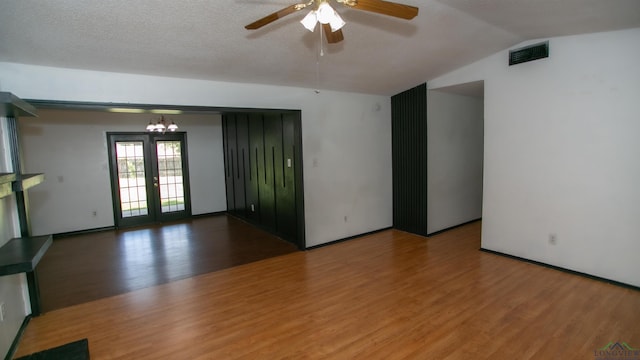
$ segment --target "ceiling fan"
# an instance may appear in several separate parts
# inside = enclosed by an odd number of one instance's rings
[[[306,8],[315,5],[315,9],[308,13],[301,22],[305,28],[313,32],[319,22],[326,36],[328,43],[337,43],[343,40],[344,38],[341,28],[345,25],[344,21],[334,9],[329,4],[331,0],[311,0],[305,3],[300,3],[291,5],[264,17],[244,27],[248,30],[254,30],[262,27],[288,15]],[[419,10],[417,7],[381,0],[335,0],[336,2],[353,9],[362,10],[409,20],[417,16]]]

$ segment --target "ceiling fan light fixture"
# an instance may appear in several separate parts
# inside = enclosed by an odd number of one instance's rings
[[[326,2],[322,2],[318,7],[317,12],[317,20],[322,24],[328,24],[338,16],[336,11]]]
[[[312,32],[313,32],[316,26],[317,20],[317,15],[315,10],[310,12],[300,21],[303,26],[308,30]]]
[[[335,15],[333,19],[329,22],[332,32],[338,31],[339,30],[346,24],[344,20],[339,16],[337,12],[335,12]]]

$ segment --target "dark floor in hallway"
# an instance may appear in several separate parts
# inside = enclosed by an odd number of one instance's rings
[[[78,235],[56,239],[38,266],[38,272],[42,302],[42,308],[44,312],[136,290],[297,251],[295,246],[266,232],[227,215],[221,215],[191,219],[178,222]]]

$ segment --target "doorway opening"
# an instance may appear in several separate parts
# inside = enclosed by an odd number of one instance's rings
[[[484,81],[473,82],[429,89],[427,96],[427,142],[428,146],[427,167],[427,233],[432,234],[482,218],[483,198],[484,138]]]
[[[225,212],[241,218],[256,226],[273,232],[283,239],[295,244],[301,249],[306,249],[305,230],[301,122],[301,110],[270,109],[123,103],[82,102],[28,99],[27,101],[38,108],[60,112],[60,121],[84,128],[91,137],[97,133],[102,140],[78,136],[78,145],[97,149],[94,145],[107,140],[105,134],[122,135],[147,135],[151,133],[132,129],[130,120],[135,121],[147,114],[169,111],[179,113],[181,128],[186,119],[191,122],[189,136],[191,174],[185,170],[183,182],[192,189],[185,187],[184,218]],[[89,190],[90,199],[72,199],[69,203],[82,205],[94,222],[102,226],[83,227],[87,220],[78,218],[76,229],[83,231],[129,226],[165,220],[154,216],[169,217],[157,208],[163,201],[148,202],[155,197],[147,192],[154,188],[153,179],[149,180],[148,174],[153,174],[151,166],[141,165],[144,172],[144,187],[139,188],[137,179],[133,190],[138,197],[131,197],[126,218],[122,216],[123,203],[118,199],[120,190],[110,185],[119,183],[118,176],[109,174],[110,168],[118,169],[113,155],[116,151],[114,145],[107,142],[104,146],[110,151],[93,151],[84,158],[92,157],[93,171],[89,174],[78,174],[86,188],[100,187],[101,192],[96,196]],[[97,118],[104,133],[88,126],[83,116],[75,116],[74,112],[91,112]],[[198,117],[215,115],[215,119],[205,119],[211,126],[202,126]],[[255,174],[263,176],[263,184],[257,184]],[[228,181],[233,169],[237,177],[232,183]],[[100,217],[107,209],[109,222]],[[186,142],[182,154],[186,166]],[[102,167],[96,166],[106,159],[109,163]],[[68,199],[78,191],[69,191]],[[57,180],[62,183],[65,177],[60,175]],[[139,211],[146,204],[147,213]],[[178,199],[168,205],[179,205]],[[141,123],[147,124],[149,119],[145,117]],[[264,162],[254,162],[260,156]],[[151,151],[143,146],[146,155]],[[104,196],[105,189],[111,196]],[[245,137],[245,130],[251,132]],[[95,204],[87,205],[92,200]]]

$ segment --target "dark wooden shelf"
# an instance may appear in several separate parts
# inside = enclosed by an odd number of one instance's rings
[[[16,178],[16,174],[14,173],[0,173],[0,183],[9,183],[13,182]]]
[[[23,100],[8,92],[0,92],[0,116],[10,117],[25,116],[37,116],[37,111],[35,107]]]
[[[25,272],[25,273],[34,271],[37,265],[46,251],[52,243],[52,235],[41,236],[25,238],[14,238],[0,248],[0,276],[10,275]]]
[[[18,191],[23,191],[41,183],[44,181],[44,174],[22,174],[16,177],[16,179],[13,184],[13,191],[17,192]]]
[[[36,316],[41,315],[41,305],[39,288],[36,267],[52,243],[52,235],[46,235],[44,236],[16,238],[12,239],[0,248],[0,276],[11,275],[21,273],[25,273],[29,292],[29,299],[31,307],[31,315]]]
[[[14,192],[23,191],[39,184],[43,182],[45,178],[44,174],[22,174],[20,175],[12,173],[0,173],[0,199],[7,196]]]

